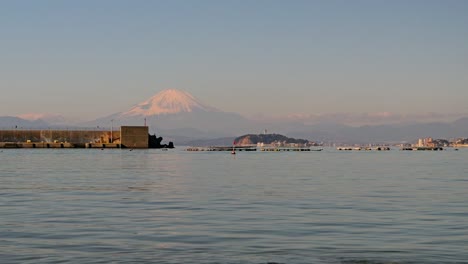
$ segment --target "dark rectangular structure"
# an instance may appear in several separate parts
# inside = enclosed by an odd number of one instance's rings
[[[147,126],[122,126],[121,129],[120,133],[121,139],[121,143],[122,147],[133,148],[148,148],[149,143],[148,142],[148,131],[149,131]]]

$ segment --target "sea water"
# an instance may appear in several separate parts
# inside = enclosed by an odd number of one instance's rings
[[[63,149],[6,149],[0,152],[0,263],[272,263],[468,263],[468,150],[424,151],[338,151],[330,148],[320,152],[239,152],[235,155],[225,152],[188,152],[180,148],[175,150]]]

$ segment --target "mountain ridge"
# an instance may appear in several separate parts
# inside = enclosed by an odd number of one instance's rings
[[[22,115],[34,121],[8,116],[0,117],[0,127],[8,129],[16,128],[35,129],[84,127],[108,129],[128,125],[149,126],[150,132],[169,138],[178,144],[178,141],[187,142],[194,140],[210,140],[220,138],[225,139],[266,130],[299,138],[305,138],[312,141],[359,143],[411,141],[422,137],[447,138],[468,137],[468,117],[463,117],[451,122],[430,122],[351,126],[342,123],[324,122],[313,124],[307,124],[298,120],[277,121],[255,121],[244,117],[239,114],[221,111],[204,103],[187,92],[174,89],[167,89],[159,92],[150,98],[130,108],[126,111],[119,112],[90,121],[72,124],[68,121],[63,122],[58,115],[49,114],[45,115],[36,114]],[[39,118],[50,117],[45,120]]]
[[[35,120],[31,120],[23,119],[18,117],[10,116],[0,116],[0,128],[5,129],[19,129],[40,128],[46,128],[50,126],[48,123],[40,119]]]

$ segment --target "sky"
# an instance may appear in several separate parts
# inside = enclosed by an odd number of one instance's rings
[[[367,0],[316,0],[240,0],[158,1],[84,0],[78,1],[36,0],[0,1],[0,116],[13,116],[28,113],[53,113],[72,118],[93,119],[126,110],[164,89],[173,88],[187,91],[205,103],[222,110],[253,117],[289,116],[302,117],[336,114],[378,116],[452,116],[468,114],[468,1],[458,0]]]

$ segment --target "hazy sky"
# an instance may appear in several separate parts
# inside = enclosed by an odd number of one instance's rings
[[[314,1],[236,0],[136,1],[96,0],[84,1],[25,1],[0,1],[0,115],[16,115],[33,112],[51,112],[71,117],[94,118],[125,110],[166,88],[175,88],[187,91],[204,102],[220,109],[250,116],[261,114],[269,115],[391,112],[400,114],[443,113],[468,113],[468,1],[444,0],[436,1],[424,0]]]

